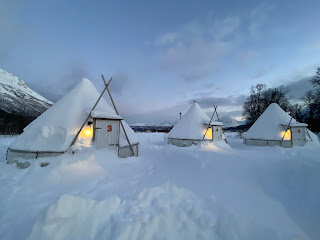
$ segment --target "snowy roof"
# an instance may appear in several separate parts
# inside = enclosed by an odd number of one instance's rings
[[[110,112],[98,111],[95,110],[91,112],[91,117],[94,118],[98,118],[113,119],[117,119],[121,120],[122,119],[121,117],[117,115],[115,117],[114,112]]]
[[[100,94],[89,79],[82,79],[72,90],[46,111],[42,114],[25,128],[23,133],[8,147],[11,149],[29,151],[48,151],[59,152],[66,151],[69,147],[74,137],[82,125],[100,95]],[[99,113],[103,112],[108,118],[121,119],[104,99],[102,97],[94,110]],[[136,143],[133,130],[124,121],[123,122],[131,143]],[[120,139],[120,146],[127,145],[127,142],[121,128]]]
[[[290,127],[306,127],[309,125],[305,123],[298,123],[300,122],[294,123],[291,122],[290,125]]]
[[[206,124],[210,123],[210,119],[206,114],[200,107],[198,103],[194,102],[188,111],[183,116],[178,122],[171,130],[168,134],[168,138],[189,139],[200,140],[202,139],[207,128]],[[213,122],[217,124],[216,125],[220,125],[220,122]],[[210,125],[215,125],[211,121]]]
[[[283,132],[285,131],[285,128],[291,120],[290,127],[291,126],[307,126],[306,124],[302,124],[298,122],[293,118],[288,114],[276,103],[271,103],[268,107],[256,121],[249,129],[244,136],[245,139],[254,139],[277,140],[281,140],[283,136]]]
[[[211,121],[210,124],[210,126],[223,126],[223,123],[218,121]],[[206,125],[209,125],[209,122],[205,122]]]

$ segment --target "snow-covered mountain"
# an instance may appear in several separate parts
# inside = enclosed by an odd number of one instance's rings
[[[239,126],[239,124],[236,120],[229,116],[222,116],[220,119],[220,121],[222,121],[224,125],[223,126],[224,128],[231,127],[235,127]]]
[[[178,122],[176,121],[161,121],[163,122],[153,123],[143,123],[141,122],[130,124],[130,126],[151,126],[164,127],[168,127],[173,126]]]
[[[0,110],[1,110],[7,113],[21,116],[34,117],[38,116],[53,104],[51,102],[28,87],[26,83],[17,77],[10,73],[0,68]]]

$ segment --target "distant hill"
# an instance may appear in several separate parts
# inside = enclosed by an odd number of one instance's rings
[[[231,127],[235,127],[239,125],[239,124],[236,120],[229,116],[222,116],[221,118],[220,116],[220,121],[223,122],[223,126],[224,128]]]
[[[49,108],[53,104],[51,102],[39,94],[28,87],[26,83],[17,77],[10,73],[0,68],[0,134],[8,134],[21,133],[24,127],[26,126],[33,120]]]

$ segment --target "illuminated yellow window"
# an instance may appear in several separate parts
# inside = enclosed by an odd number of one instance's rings
[[[285,132],[286,131],[282,131],[280,135],[282,139],[283,135],[284,136],[283,140],[290,140],[291,138],[291,131],[289,129]]]
[[[92,137],[93,133],[92,127],[92,123],[90,126],[85,126],[81,131],[79,135],[79,138],[88,138]]]
[[[212,128],[209,128],[206,133],[205,138],[206,139],[212,139]],[[206,130],[205,130],[203,134],[204,134]]]

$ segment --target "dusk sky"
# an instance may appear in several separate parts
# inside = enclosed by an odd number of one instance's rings
[[[32,0],[28,1],[0,0],[0,67],[24,80],[32,89],[54,102],[58,100],[85,76],[92,81],[100,92],[104,87],[100,75],[102,72],[106,78],[115,77],[110,86],[120,113],[130,124],[139,123],[153,123],[178,120],[180,110],[184,113],[190,107],[190,103],[195,100],[210,114],[213,104],[218,104],[219,115],[227,115],[240,119],[243,103],[250,91],[250,86],[262,82],[273,88],[282,84],[289,87],[294,100],[299,99],[305,91],[312,88],[308,81],[320,65],[320,1],[149,1],[60,1]]]

